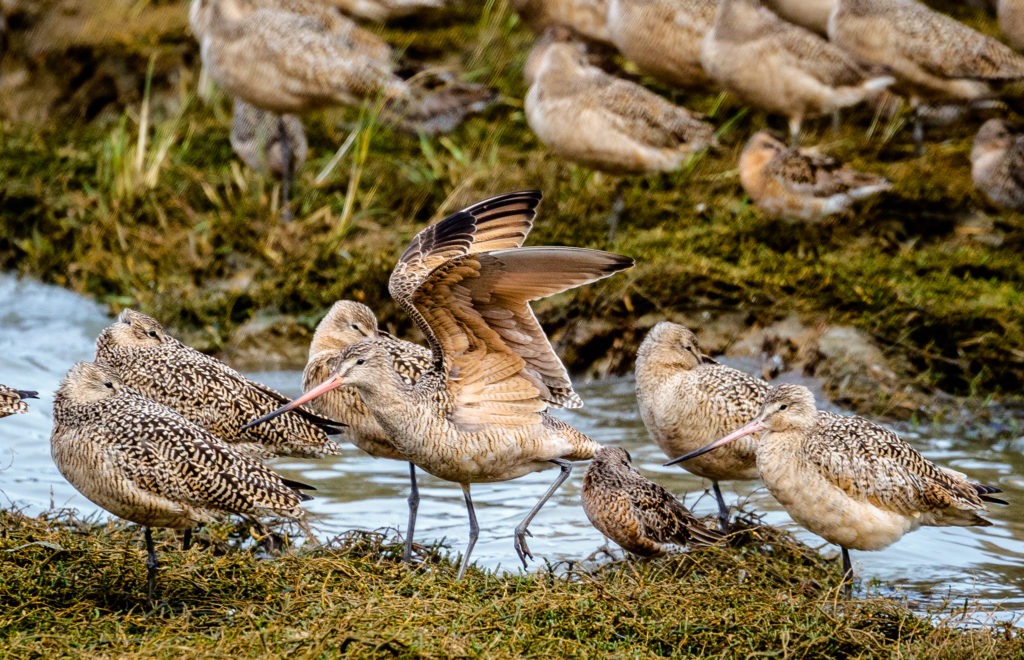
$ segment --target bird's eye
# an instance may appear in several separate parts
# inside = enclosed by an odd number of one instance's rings
[[[112,389],[114,388],[113,383],[110,381],[106,381],[105,384],[106,387]]]
[[[349,326],[354,330],[359,331],[360,329],[358,325],[354,323]]]
[[[361,358],[356,361],[357,366],[358,365],[362,365],[365,363],[365,359]]]
[[[783,404],[779,406],[778,410],[785,410],[789,407],[788,406],[787,404]]]
[[[146,332],[147,335],[153,338],[157,338],[157,333],[155,330],[151,330]]]

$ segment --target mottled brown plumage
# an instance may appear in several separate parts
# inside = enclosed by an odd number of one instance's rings
[[[327,432],[337,432],[336,423],[303,410],[298,410],[257,428],[242,431],[241,427],[252,419],[271,411],[288,401],[287,397],[246,378],[222,362],[189,347],[169,335],[155,319],[127,308],[113,324],[102,331],[97,340],[96,359],[110,364],[116,369],[124,383],[145,396],[170,407],[233,446],[256,457],[295,456],[316,458],[338,453],[338,445],[327,437]]]
[[[772,215],[791,220],[819,222],[831,217],[848,213],[856,201],[874,196],[891,189],[891,183],[881,176],[858,171],[832,157],[797,148],[790,148],[764,131],[753,135],[742,151],[739,162],[740,183],[756,205]]]
[[[715,23],[704,39],[701,51],[701,61],[708,75],[719,85],[745,102],[767,111],[788,116],[791,137],[796,142],[803,118],[828,113],[863,101],[894,82],[890,77],[869,77],[865,71],[850,55],[813,32],[783,20],[761,4],[760,0],[721,0],[716,13]]]
[[[536,64],[536,71],[524,102],[527,121],[540,140],[557,155],[596,169],[619,174],[635,174],[678,169],[693,153],[712,145],[714,129],[698,114],[670,102],[638,84],[617,78],[587,63],[577,44],[555,40],[541,40],[530,57]]]
[[[145,397],[124,384],[113,367],[105,364],[80,362],[67,373],[56,394],[53,409],[54,425],[51,437],[51,451],[55,464],[68,481],[88,499],[115,515],[146,527],[146,537],[149,554],[149,595],[151,600],[156,564],[149,527],[189,528],[227,514],[301,516],[300,502],[309,498],[295,490],[303,485],[286,481],[256,460],[232,448],[171,409]]]
[[[459,0],[325,0],[341,8],[349,14],[375,21],[382,21],[424,13],[441,10],[448,6],[454,5]]]
[[[998,0],[997,7],[997,15],[1000,28],[1013,48],[1019,51],[1024,50],[1024,0]]]
[[[700,447],[743,425],[757,414],[769,387],[764,381],[716,362],[701,351],[695,335],[686,327],[672,322],[660,322],[647,334],[638,351],[635,369],[637,396],[641,416],[650,434],[668,458],[675,458]],[[751,439],[683,464],[684,469],[713,482],[722,527],[727,529],[728,513],[717,482],[723,480],[749,480],[758,478],[754,454],[756,441]]]
[[[990,496],[1000,489],[967,481],[965,475],[934,465],[895,433],[861,417],[816,411],[813,393],[804,386],[784,384],[771,388],[757,417],[741,428],[693,453],[698,455],[750,435],[761,436],[756,448],[757,470],[771,493],[800,525],[843,548],[844,576],[850,572],[848,549],[880,550],[920,526],[986,526],[992,524],[980,515],[986,511],[986,502],[1006,503]]]
[[[30,398],[37,398],[38,393],[34,391],[18,390],[10,387],[6,385],[0,384],[0,418],[15,414],[27,413],[29,409],[28,405],[24,400]]]
[[[252,169],[268,173],[274,178],[280,180],[286,177],[291,177],[304,165],[308,151],[308,143],[301,121],[294,115],[281,116],[255,107],[240,99],[234,99],[230,142],[235,153]],[[285,153],[289,156],[291,162],[285,163]]]
[[[521,18],[535,33],[540,34],[553,27],[564,26],[588,40],[605,45],[611,45],[607,21],[607,0],[512,0],[511,4]]]
[[[837,4],[837,0],[764,0],[764,4],[770,9],[784,19],[813,31],[823,36],[827,35],[827,25],[829,17]]]
[[[710,82],[700,60],[701,42],[713,24],[718,0],[608,0],[608,28],[611,39],[621,53],[647,73],[669,84],[682,87],[705,86]]]
[[[200,52],[208,74],[233,98],[241,98],[255,106],[279,114],[300,113],[332,105],[359,105],[365,101],[384,101],[386,115],[404,125],[433,135],[450,129],[468,114],[482,110],[494,100],[493,91],[478,85],[453,82],[432,90],[423,83],[437,80],[424,77],[405,82],[394,73],[391,59],[382,57],[388,46],[347,19],[307,12],[295,7],[297,0],[265,7],[250,0],[193,0],[189,18],[200,45]]]
[[[1005,209],[1020,211],[1024,209],[1024,134],[1015,131],[1008,122],[998,119],[990,119],[982,125],[975,137],[971,153],[972,177],[975,187],[983,193],[993,204]]]
[[[464,574],[478,531],[469,491],[470,483],[505,481],[558,464],[561,475],[515,530],[515,547],[523,563],[530,554],[525,542],[526,528],[547,499],[569,475],[572,461],[590,458],[599,445],[566,424],[543,413],[550,404],[568,405],[580,401],[527,302],[605,277],[632,265],[631,258],[580,248],[519,248],[530,226],[541,194],[532,191],[499,196],[465,209],[420,232],[409,245],[392,274],[390,292],[423,331],[431,348],[431,364],[414,386],[406,383],[393,369],[391,356],[384,340],[370,338],[351,345],[329,364],[331,379],[280,410],[286,410],[341,385],[353,386],[398,450],[425,471],[462,486],[470,517],[471,538],[458,575]]]
[[[667,490],[643,476],[632,466],[630,455],[623,449],[616,447],[603,447],[596,452],[584,476],[582,492],[582,503],[587,516],[596,529],[626,550],[642,557],[655,557],[678,551],[688,545],[711,545],[721,538],[720,534],[708,528]]]

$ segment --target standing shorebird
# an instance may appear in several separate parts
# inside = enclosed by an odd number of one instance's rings
[[[641,70],[669,84],[685,88],[707,85],[710,81],[700,61],[701,42],[714,23],[717,0],[689,0],[682,2],[675,0],[608,0],[608,28],[612,41],[624,57],[635,63]]]
[[[756,0],[721,0],[717,10],[714,26],[704,39],[701,49],[701,61],[709,76],[720,86],[745,102],[767,111],[787,116],[792,143],[797,145],[803,119],[836,111],[862,102],[892,84],[895,80],[889,76],[870,77],[858,63],[841,49],[811,31],[783,20]]]
[[[332,8],[305,0],[275,0],[266,3],[249,0],[191,0],[190,25],[200,44],[200,53],[207,72],[227,94],[278,115],[297,114],[333,105],[359,105],[365,101],[381,101],[386,111],[408,125],[432,135],[449,129],[470,113],[482,110],[496,98],[492,91],[481,86],[456,83],[434,90],[426,90],[422,78],[406,81],[394,74],[390,46]],[[286,126],[282,117],[278,126],[281,144],[288,147]],[[281,206],[286,216],[289,212],[286,199]],[[287,153],[282,162],[292,162]]]
[[[830,217],[847,213],[856,201],[875,196],[892,188],[891,182],[878,175],[858,171],[831,157],[788,146],[762,130],[752,136],[742,151],[739,161],[740,180],[744,189],[757,206],[771,214],[785,219],[818,222]]]
[[[1024,79],[1024,58],[1000,42],[914,0],[837,0],[837,4],[829,19],[828,33],[831,40],[862,63],[883,67],[898,79],[896,90],[908,96],[914,112],[914,146],[920,151],[923,138],[922,107],[929,102],[970,102],[992,98],[995,93],[991,84]]]
[[[430,351],[419,345],[395,338],[379,330],[376,316],[370,308],[358,302],[343,300],[335,303],[317,326],[310,346],[308,361],[303,373],[303,391],[308,392],[329,379],[331,375],[330,365],[348,346],[368,338],[378,339],[388,349],[392,359],[392,370],[408,385],[414,385],[424,371],[430,368]],[[309,402],[309,407],[321,414],[345,424],[345,438],[375,458],[409,460],[396,446],[360,398],[357,390],[352,387],[341,387],[325,393]],[[412,546],[419,501],[419,495],[414,463],[409,462],[411,490],[408,500],[409,517],[403,557],[403,561],[411,561]]]
[[[38,392],[34,391],[18,390],[10,387],[6,385],[0,384],[0,418],[15,414],[27,413],[29,409],[25,399],[34,398],[38,398]]]
[[[638,350],[635,368],[637,399],[644,424],[663,452],[672,459],[700,447],[751,420],[760,409],[769,387],[767,383],[735,369],[717,363],[700,350],[696,337],[688,328],[672,322],[659,322],[647,335]],[[729,510],[723,498],[718,482],[722,480],[752,480],[757,478],[753,440],[734,444],[723,451],[687,463],[684,469],[711,481],[719,510],[719,523],[723,531],[728,531]]]
[[[971,155],[973,183],[992,203],[1002,208],[1018,211],[1024,210],[1024,135],[1014,131],[1006,121],[998,119],[990,119],[982,125],[974,139]]]
[[[170,407],[239,450],[258,458],[285,456],[316,458],[339,453],[339,446],[326,435],[338,432],[340,424],[300,409],[270,424],[256,429],[241,430],[246,421],[275,409],[288,399],[274,390],[250,380],[222,362],[186,345],[169,335],[154,318],[126,308],[114,323],[103,330],[97,339],[96,360],[112,365],[124,383],[144,396]]]
[[[632,465],[629,452],[617,447],[602,447],[595,454],[584,476],[582,498],[585,513],[596,529],[626,550],[642,557],[656,557],[679,551],[687,545],[711,545],[721,538],[720,534],[708,528],[668,491],[640,474]]]
[[[571,460],[589,460],[600,445],[544,411],[549,407],[579,407],[582,403],[528,303],[605,277],[633,265],[632,259],[610,253],[575,247],[522,247],[541,197],[537,190],[494,197],[459,212],[421,231],[404,251],[391,276],[388,290],[426,337],[431,350],[430,367],[410,386],[395,371],[387,344],[379,339],[366,339],[348,347],[329,363],[331,378],[283,408],[253,423],[259,423],[342,385],[353,386],[398,450],[417,466],[440,478],[461,484],[469,516],[471,536],[457,575],[463,576],[479,533],[469,484],[504,481],[557,465],[561,474],[515,529],[515,549],[525,568],[530,551],[525,539],[529,523],[571,472]]]
[[[295,174],[304,165],[308,150],[308,142],[300,119],[294,115],[278,115],[258,108],[240,99],[234,99],[230,142],[235,153],[252,169],[268,173],[282,183],[281,196],[283,206],[289,198],[288,192]]]
[[[806,387],[784,383],[771,389],[759,414],[743,427],[697,450],[676,459],[668,464],[686,461],[747,436],[763,433],[756,445],[757,470],[771,493],[798,524],[842,548],[843,576],[848,585],[853,573],[848,550],[881,550],[920,526],[987,526],[992,524],[979,514],[986,512],[986,503],[1007,503],[990,496],[1000,489],[967,481],[965,475],[934,465],[894,432],[857,416],[848,417],[816,410],[814,396]]]
[[[155,402],[126,387],[112,367],[103,364],[79,362],[68,372],[56,393],[53,408],[54,425],[51,437],[51,454],[59,470],[76,489],[94,503],[117,516],[144,526],[148,558],[147,601],[152,606],[158,560],[153,543],[151,527],[189,529],[222,515],[235,514],[246,516],[277,515],[295,518],[302,516],[301,502],[311,498],[297,491],[308,486],[284,479],[258,461],[235,450],[169,408]]]

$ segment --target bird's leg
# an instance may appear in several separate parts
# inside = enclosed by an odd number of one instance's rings
[[[527,528],[532,520],[555,491],[564,483],[571,473],[572,466],[569,461],[560,458],[549,461],[559,466],[561,472],[542,497],[528,513],[519,525],[515,529],[514,545],[518,555],[525,569],[527,567],[526,556],[533,558],[524,537],[529,533]]]
[[[613,242],[616,235],[618,226],[624,207],[624,199],[622,190],[623,184],[621,179],[616,185],[616,195],[608,218],[609,228],[608,240],[609,244]]]
[[[913,123],[914,156],[918,157],[923,154],[924,126],[923,116],[920,104],[914,104],[913,109],[914,116]]]
[[[406,540],[403,555],[403,562],[411,562],[414,531],[418,509],[419,499],[420,501],[414,463],[410,462],[409,467],[411,490],[408,500],[409,514]]]
[[[718,516],[719,525],[722,532],[727,534],[730,530],[729,521],[729,509],[725,502],[718,483],[717,481],[713,481],[713,489],[717,502],[719,511]]]
[[[182,551],[186,552],[190,549],[192,540],[192,536],[193,532],[192,528],[188,528],[183,532],[182,545]]]
[[[838,109],[833,110],[831,118],[832,122],[832,129],[833,133],[837,134],[841,132],[841,111]]]
[[[155,580],[158,564],[158,560],[153,541],[151,528],[145,526],[144,531],[144,536],[148,555],[146,564],[147,568],[147,606],[152,610],[154,606],[154,602],[153,598],[155,589]]]
[[[281,217],[286,222],[292,221],[293,217],[290,206],[289,191],[292,175],[292,156],[285,123],[283,115],[280,115],[278,125],[279,139],[281,144],[282,164],[281,211]]]
[[[842,579],[847,596],[851,595],[853,584],[853,571],[848,549],[842,546],[842,555],[843,577]]]
[[[457,576],[457,580],[461,580],[468,565],[471,553],[476,543],[479,531],[475,512],[470,493],[470,484],[462,484],[463,491],[469,517],[470,531],[470,538],[462,561]]]
[[[798,116],[789,118],[788,122],[790,137],[790,146],[795,148],[799,146],[800,140],[800,135],[802,123],[802,117]]]

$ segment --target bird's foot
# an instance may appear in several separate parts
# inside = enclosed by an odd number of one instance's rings
[[[526,558],[534,559],[534,556],[531,552],[526,542],[526,535],[532,536],[532,534],[527,528],[518,527],[515,529],[514,546],[516,551],[523,564],[524,570],[528,566]]]

